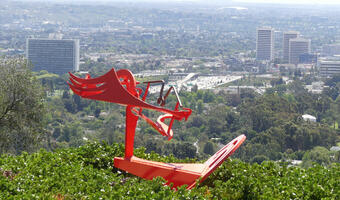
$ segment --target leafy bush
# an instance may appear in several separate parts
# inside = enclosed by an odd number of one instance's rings
[[[168,186],[164,186],[164,180],[160,178],[149,181],[124,173],[113,167],[113,157],[118,156],[123,156],[125,146],[117,144],[110,145],[103,143],[91,143],[81,147],[64,149],[53,152],[42,150],[33,154],[24,153],[19,156],[1,155],[0,160],[0,199],[322,199],[339,199],[340,195],[340,164],[334,164],[327,168],[317,165],[306,170],[295,167],[290,167],[283,163],[264,162],[260,165],[246,163],[236,160],[226,162],[217,170],[202,184],[190,191],[186,190],[184,186],[175,191]],[[192,162],[192,160],[178,160],[172,156],[166,157],[154,153],[146,154],[144,148],[135,149],[135,155],[142,158],[165,162]]]

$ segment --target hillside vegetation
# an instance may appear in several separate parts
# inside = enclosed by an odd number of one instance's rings
[[[233,155],[236,160],[226,162],[202,184],[190,191],[182,187],[176,192],[168,186],[163,186],[165,181],[159,178],[151,182],[132,176],[113,167],[113,157],[123,155],[124,149],[123,145],[125,133],[125,107],[113,104],[83,99],[69,92],[66,82],[67,76],[50,75],[45,72],[32,73],[24,59],[0,59],[0,199],[193,199],[340,199],[340,151],[333,150],[340,140],[340,130],[338,126],[340,119],[340,75],[324,81],[328,87],[322,94],[311,94],[302,86],[311,81],[309,77],[296,78],[291,84],[284,84],[280,79],[272,81],[274,86],[261,95],[249,90],[241,90],[237,95],[195,88],[191,92],[179,91],[184,106],[194,110],[187,122],[175,122],[173,127],[174,137],[172,141],[166,141],[147,123],[140,121],[136,130],[135,146],[140,148],[135,150],[136,157],[165,162],[192,162],[196,159],[203,160],[215,152],[222,145],[227,143],[240,134],[245,134],[248,138]],[[166,107],[173,109],[176,103],[175,96],[168,96]],[[289,162],[294,159],[302,160],[301,167],[291,167],[283,161]],[[304,121],[301,116],[306,113],[316,116],[316,122]],[[144,109],[143,114],[156,120],[160,114]],[[147,102],[155,103],[158,94],[148,96]],[[87,141],[105,141],[106,143],[91,143]]]
[[[113,167],[113,158],[124,154],[124,146],[117,144],[109,145],[105,143],[90,143],[78,148],[60,149],[54,152],[48,152],[44,150],[31,154],[24,153],[19,156],[2,155],[0,159],[0,199],[340,199],[340,164],[334,164],[326,168],[319,165],[306,169],[291,167],[284,163],[264,162],[260,165],[247,163],[236,160],[226,162],[203,183],[190,191],[186,190],[184,186],[175,191],[168,186],[163,186],[164,180],[160,178],[149,181],[119,171]],[[155,153],[145,154],[143,147],[134,151],[138,157],[166,162],[189,162],[189,160],[177,160],[173,156],[165,157]]]

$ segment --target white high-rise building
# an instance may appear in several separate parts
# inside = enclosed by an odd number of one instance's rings
[[[301,38],[295,38],[289,40],[289,63],[292,64],[299,64],[300,60],[300,56],[304,54],[310,54],[310,45],[311,41],[309,39]]]
[[[27,39],[26,43],[26,57],[33,65],[33,70],[36,71],[46,70],[51,73],[62,74],[72,71],[79,71],[79,40],[64,39],[60,40],[54,39]]]
[[[274,59],[274,29],[273,29],[269,27],[262,27],[257,29],[257,33],[256,50],[256,59],[259,60],[269,60],[269,61]]]
[[[297,38],[299,36],[299,32],[294,31],[290,31],[288,32],[284,32],[283,35],[283,61],[284,63],[288,63],[289,61],[289,40],[292,39]]]

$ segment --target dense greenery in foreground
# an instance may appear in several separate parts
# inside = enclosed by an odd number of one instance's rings
[[[78,148],[60,149],[54,152],[49,152],[42,150],[33,154],[24,153],[19,156],[10,156],[2,155],[0,159],[0,199],[121,199],[340,199],[340,164],[333,164],[327,168],[317,165],[307,169],[295,167],[290,167],[283,163],[265,162],[261,164],[250,164],[235,160],[226,162],[201,185],[189,191],[183,186],[176,192],[167,186],[163,186],[164,181],[160,178],[150,181],[143,180],[120,171],[113,167],[113,157],[122,156],[124,151],[123,145],[115,144],[111,145],[95,143],[91,143]],[[186,162],[190,160],[177,160],[173,157],[164,157],[154,153],[148,154],[144,153],[144,149],[138,149],[134,152],[138,157],[166,162]]]

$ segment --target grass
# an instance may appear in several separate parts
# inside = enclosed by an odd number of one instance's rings
[[[37,79],[47,78],[58,77],[60,77],[56,74],[49,73],[45,74],[44,74],[36,76]]]
[[[139,77],[135,79],[140,82],[150,81],[161,80],[165,80],[168,75],[161,75],[157,76],[149,76],[141,78],[140,79]]]
[[[265,83],[270,83],[270,79],[264,78],[256,78],[253,77],[249,78],[242,78],[219,86],[220,87],[237,86],[251,86],[258,85],[256,86],[263,84],[261,85],[265,85]]]

